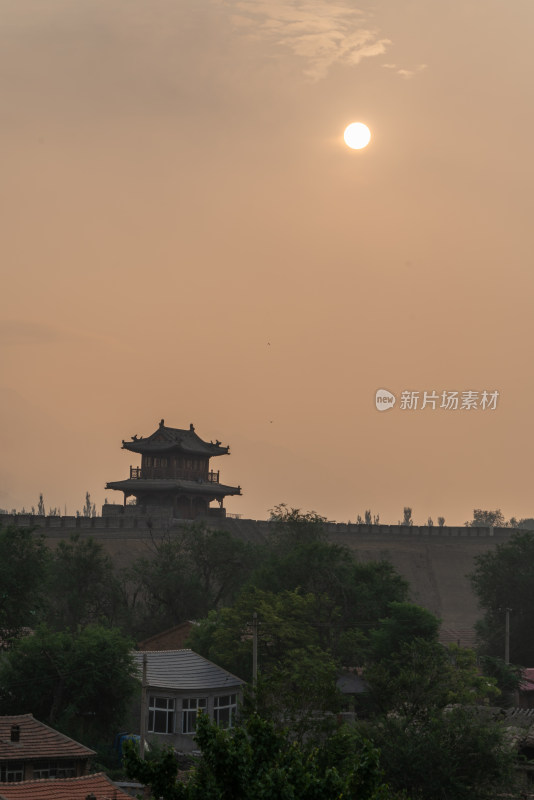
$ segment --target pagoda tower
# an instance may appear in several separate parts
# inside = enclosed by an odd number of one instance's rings
[[[129,496],[135,496],[138,506],[156,506],[168,508],[176,518],[193,519],[197,517],[210,515],[225,516],[226,512],[223,506],[224,497],[228,495],[241,495],[241,488],[220,484],[218,472],[210,470],[210,457],[229,454],[229,446],[221,446],[220,442],[205,442],[196,433],[192,423],[187,430],[167,427],[162,419],[157,430],[145,439],[134,436],[130,442],[122,441],[122,449],[141,455],[141,467],[130,466],[130,479],[106,483],[106,488],[123,492],[125,505]],[[217,501],[220,507],[210,508],[211,501]]]

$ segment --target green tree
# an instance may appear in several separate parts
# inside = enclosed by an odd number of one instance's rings
[[[520,529],[534,531],[534,518],[523,518],[517,522],[514,526]]]
[[[485,675],[494,679],[496,685],[502,694],[498,701],[500,705],[507,706],[513,704],[513,698],[523,679],[523,672],[522,668],[516,665],[506,664],[504,659],[487,655],[479,655],[478,659],[484,674]]]
[[[66,629],[75,630],[77,627],[95,623],[115,624],[118,620],[124,600],[119,580],[115,573],[112,561],[101,544],[90,537],[82,539],[77,535],[72,535],[68,541],[61,541],[53,553],[50,561],[47,590],[49,602],[48,623],[57,630]]]
[[[500,694],[494,678],[482,674],[477,666],[474,652],[460,648],[455,645],[445,648],[435,640],[413,639],[406,642],[388,659],[384,659],[369,666],[365,671],[365,679],[370,688],[363,700],[372,714],[385,717],[392,713],[406,720],[427,720],[451,703],[475,705],[494,701]]]
[[[499,796],[513,796],[515,780],[515,753],[503,727],[498,721],[486,718],[472,708],[457,707],[447,711],[437,711],[424,720],[414,718],[408,719],[398,715],[390,715],[374,722],[361,725],[362,731],[380,751],[386,780],[393,791],[405,791],[415,800],[492,800]]]
[[[31,713],[40,720],[83,742],[93,745],[111,738],[124,721],[138,683],[135,677],[130,641],[117,630],[96,626],[89,626],[76,632],[55,632],[40,625],[33,634],[17,641],[13,647],[0,661],[0,714]]]
[[[509,541],[498,545],[495,549],[479,555],[475,557],[475,568],[470,578],[480,606],[483,611],[483,617],[476,627],[483,652],[488,655],[503,657],[505,650],[505,623],[506,609],[510,609],[510,659],[512,663],[528,666],[534,664],[534,641],[532,637],[532,630],[534,626],[534,533],[530,532],[513,533]]]
[[[362,655],[362,632],[368,632],[380,618],[387,616],[389,602],[406,600],[408,589],[407,584],[387,561],[359,563],[350,549],[328,542],[324,526],[325,520],[314,512],[303,513],[296,509],[289,509],[279,505],[272,513],[273,529],[261,558],[261,565],[253,574],[250,582],[256,587],[271,592],[293,591],[298,588],[305,594],[314,594],[317,599],[315,613],[321,625],[318,629],[321,646],[352,665],[360,662]]]
[[[336,663],[329,654],[317,647],[308,647],[304,649],[292,649],[264,675],[260,673],[259,679],[255,690],[249,690],[246,694],[243,711],[247,717],[252,711],[265,719],[272,721],[278,730],[288,729],[291,733],[292,739],[301,743],[305,740],[309,741],[312,736],[324,738],[324,734],[336,726],[336,718],[332,715],[341,709],[343,697],[336,687],[336,682],[338,671]]]
[[[289,508],[284,502],[270,510],[270,521],[273,525],[273,531],[271,536],[282,540],[291,539],[294,544],[305,541],[326,539],[326,532],[324,526],[327,519],[314,511],[304,512],[295,508]]]
[[[229,602],[249,575],[253,560],[252,548],[225,531],[211,530],[201,524],[182,528],[178,533],[168,534],[157,540],[153,538],[150,555],[137,560],[130,571],[129,575],[135,601],[133,612],[138,621],[137,632],[147,635],[189,619],[202,617],[224,602]]]
[[[368,720],[360,724],[362,733],[380,749],[386,779],[394,790],[407,792],[414,800],[492,798],[513,787],[514,754],[505,731],[486,706],[500,694],[494,679],[480,673],[474,652],[454,645],[445,648],[431,635],[426,638],[409,638],[403,643],[399,641],[390,657],[381,659],[368,667],[363,675],[370,689],[364,699]]]
[[[232,606],[213,611],[191,631],[187,644],[197,652],[249,682],[252,677],[252,661],[253,613],[258,614],[258,667],[265,676],[293,650],[320,646],[316,614],[317,606],[316,597],[310,593],[304,594],[298,590],[277,593],[265,591],[254,587],[246,587]]]
[[[419,606],[405,602],[390,602],[388,609],[388,616],[380,620],[377,628],[370,633],[370,657],[372,661],[387,661],[397,654],[406,644],[416,639],[421,639],[432,642],[437,642],[440,622],[431,612]]]
[[[473,520],[465,524],[471,527],[506,527],[507,524],[503,514],[499,508],[494,511],[479,509],[474,509],[473,514]]]
[[[153,797],[165,800],[328,800],[391,800],[394,796],[383,781],[378,751],[361,736],[352,736],[348,741],[340,741],[341,735],[337,734],[329,741],[328,749],[305,750],[290,740],[286,733],[277,731],[271,723],[254,714],[232,732],[220,729],[209,721],[206,715],[200,715],[195,738],[202,752],[202,759],[185,784],[176,782],[177,765],[171,752],[166,753],[160,762],[145,762],[140,760],[133,746],[126,747],[125,764],[129,777],[150,786]]]
[[[45,603],[44,581],[49,555],[43,536],[37,535],[29,529],[9,527],[0,529],[0,646],[5,646],[19,635],[24,626],[34,627],[41,617]]]

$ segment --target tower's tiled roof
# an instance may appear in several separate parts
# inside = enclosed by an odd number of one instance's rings
[[[214,499],[230,495],[241,495],[241,487],[235,487],[208,481],[194,480],[196,481],[173,478],[142,478],[138,479],[127,479],[120,481],[114,481],[106,483],[106,489],[126,491],[134,495],[143,491],[185,493],[210,497]]]
[[[0,783],[0,800],[85,800],[92,795],[98,800],[131,800],[131,797],[111,782],[104,773],[96,773],[92,775],[87,775],[76,778],[60,779],[45,779],[33,781],[27,781],[8,783]]]
[[[32,714],[18,715],[0,716],[0,761],[7,760],[21,760],[25,761],[34,759],[51,758],[86,759],[94,755],[96,752],[44,724],[35,719]],[[11,741],[11,731],[13,726],[19,726],[19,741]]]
[[[179,452],[189,455],[198,455],[211,457],[229,453],[229,446],[221,446],[220,442],[205,442],[195,432],[194,425],[190,425],[189,429],[180,429],[164,426],[164,420],[161,420],[159,427],[154,433],[146,438],[134,436],[130,442],[122,441],[123,448],[136,453],[152,453],[157,455],[172,452]]]

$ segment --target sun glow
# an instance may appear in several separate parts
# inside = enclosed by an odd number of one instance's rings
[[[361,149],[367,146],[371,138],[371,133],[368,127],[364,123],[356,122],[347,126],[344,132],[344,138],[346,145],[352,149]]]

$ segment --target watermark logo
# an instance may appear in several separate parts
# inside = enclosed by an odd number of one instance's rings
[[[375,396],[375,403],[377,410],[382,411],[386,411],[392,409],[396,402],[396,398],[394,394],[385,389],[377,389]]]
[[[399,410],[404,411],[442,410],[450,412],[459,411],[492,411],[496,410],[500,392],[496,390],[490,391],[486,390],[480,391],[471,390],[465,391],[449,390],[415,391],[403,390],[400,394]],[[377,389],[375,396],[375,402],[377,410],[384,411],[392,409],[396,402],[396,395],[384,389]]]

